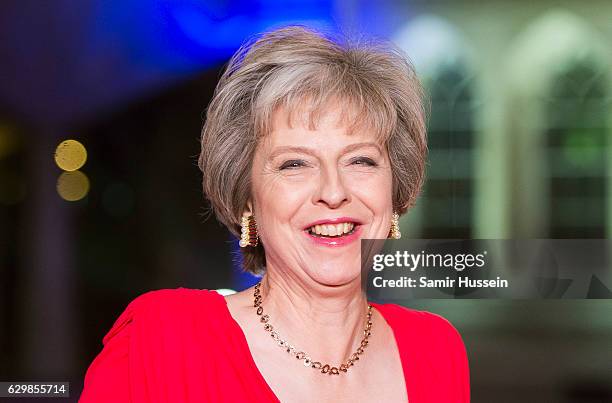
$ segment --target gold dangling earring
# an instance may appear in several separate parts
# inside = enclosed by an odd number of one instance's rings
[[[398,213],[394,211],[391,221],[391,228],[388,237],[388,239],[399,239],[401,238],[401,234],[399,226],[399,215]]]
[[[254,247],[258,245],[258,235],[256,223],[254,216],[245,214],[241,220],[241,238],[239,242],[240,247],[245,247],[250,246]]]

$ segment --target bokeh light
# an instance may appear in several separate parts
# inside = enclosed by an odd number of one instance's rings
[[[90,186],[89,180],[83,172],[79,171],[75,171],[71,172],[63,172],[58,179],[57,184],[57,191],[61,198],[67,201],[77,201],[83,199],[88,193]]]
[[[87,159],[87,152],[82,143],[72,139],[61,142],[57,147],[55,153],[55,161],[59,168],[69,172],[78,170],[84,165]]]
[[[16,150],[18,141],[16,136],[11,126],[3,122],[0,122],[0,159],[4,158]]]

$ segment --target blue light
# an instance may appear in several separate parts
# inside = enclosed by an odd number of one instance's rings
[[[333,31],[337,29],[335,2],[328,0],[308,1],[304,0],[282,1],[259,0],[255,1],[225,1],[133,0],[100,2],[95,20],[94,35],[104,41],[113,38],[114,51],[143,67],[152,67],[157,70],[182,73],[201,70],[225,62],[246,39],[277,26],[297,23]]]
[[[230,287],[235,290],[241,291],[250,287],[254,285],[260,281],[260,278],[251,274],[247,272],[242,271],[242,260],[237,258],[234,265],[232,268],[231,284]],[[232,256],[240,256],[241,258],[241,253],[238,239],[233,238],[232,243]]]

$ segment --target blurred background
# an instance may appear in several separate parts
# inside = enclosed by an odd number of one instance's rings
[[[288,1],[104,0],[4,0],[0,10],[0,381],[71,381],[72,401],[77,401],[86,368],[102,347],[101,339],[130,300],[147,290],[180,287],[241,290],[254,282],[254,278],[240,273],[236,259],[237,243],[213,218],[206,221],[197,160],[203,115],[224,64],[241,43],[256,33],[293,22],[344,34],[389,39],[410,55],[430,96],[428,182],[417,206],[402,218],[401,231],[406,238],[611,238],[612,226],[612,4],[608,1],[482,1],[464,0],[430,1],[292,0]],[[612,300],[554,301],[439,300],[414,302],[411,306],[441,314],[453,322],[464,338],[470,358],[473,402],[612,402]]]

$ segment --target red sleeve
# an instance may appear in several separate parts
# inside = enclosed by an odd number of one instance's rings
[[[130,333],[132,326],[134,306],[133,301],[118,318],[110,330],[103,338],[103,349],[96,357],[87,370],[84,382],[84,388],[79,400],[80,403],[105,403],[112,402],[117,403],[130,402],[129,391],[129,375],[128,366]]]

